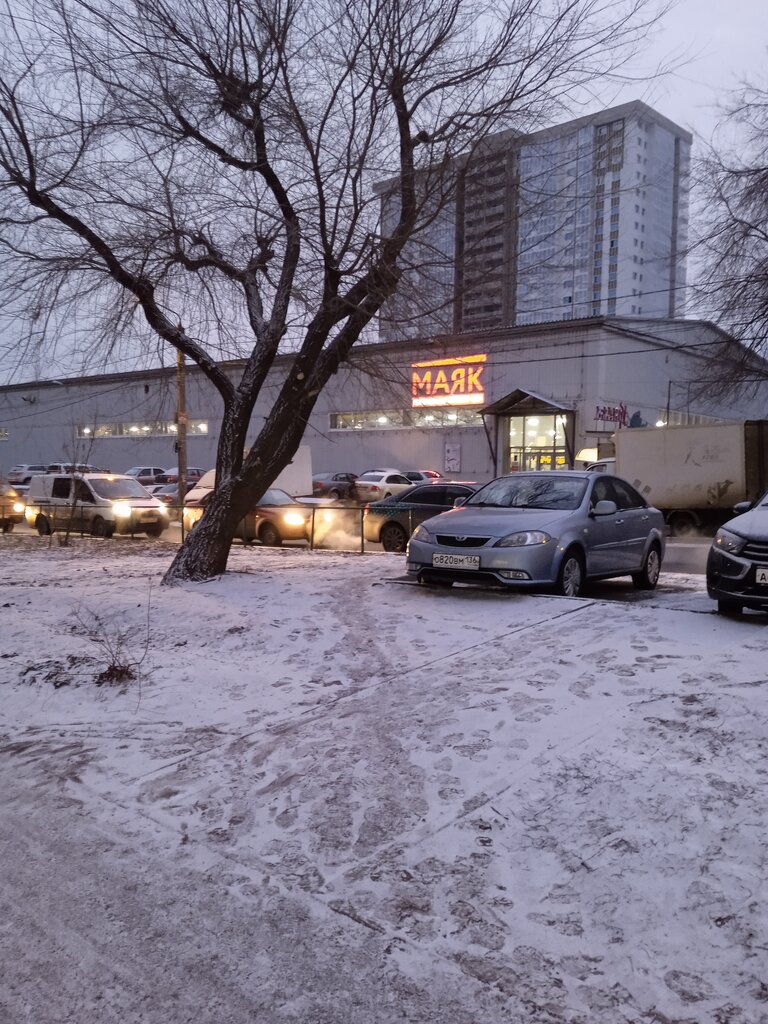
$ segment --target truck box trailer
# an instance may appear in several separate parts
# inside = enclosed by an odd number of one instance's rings
[[[651,504],[663,511],[671,533],[679,535],[716,528],[732,516],[733,505],[741,501],[755,502],[768,488],[768,420],[754,420],[745,422],[653,428],[628,428],[617,431],[615,437],[615,473],[633,484]]]

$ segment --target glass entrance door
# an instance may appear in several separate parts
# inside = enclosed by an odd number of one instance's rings
[[[567,469],[566,434],[569,413],[557,413],[555,414],[538,414],[510,417],[509,422],[508,449],[508,471]]]

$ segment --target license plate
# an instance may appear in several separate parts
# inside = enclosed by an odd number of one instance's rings
[[[756,566],[756,584],[768,584],[768,566]]]
[[[432,558],[432,563],[433,567],[437,567],[459,569],[476,570],[480,568],[480,555],[458,555],[443,553],[433,553]]]

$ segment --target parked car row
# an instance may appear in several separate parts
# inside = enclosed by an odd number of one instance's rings
[[[657,585],[665,550],[666,531],[661,511],[649,505],[632,485],[606,471],[518,472],[484,484],[435,478],[414,485],[402,472],[384,469],[363,474],[364,486],[397,490],[365,505],[361,521],[363,538],[391,552],[406,552],[407,572],[421,583],[439,587],[462,583],[488,583],[526,590],[547,588],[570,597],[579,596],[589,581],[629,575],[638,589],[653,589]],[[67,464],[60,464],[57,472],[31,475],[27,497],[9,483],[0,483],[0,529],[7,533],[24,520],[42,536],[64,528],[100,536],[140,532],[159,537],[168,525],[168,504],[178,504],[178,484],[165,484],[152,496],[135,476],[76,470]],[[768,611],[768,493],[757,502],[735,505],[736,516],[718,531],[711,545],[706,571],[707,589],[723,615],[737,615],[745,608]],[[319,540],[333,533],[336,516],[356,511],[324,507],[316,534],[318,510],[304,505],[279,488],[270,488],[238,526],[237,537],[275,547],[287,540]],[[192,530],[201,517],[212,492],[210,488],[191,489],[185,499],[183,517],[185,529]]]
[[[386,498],[401,492],[417,483],[426,483],[443,478],[437,470],[402,470],[394,468],[380,468],[367,471],[359,475],[348,472],[326,473],[316,474],[313,478],[313,496],[341,500],[364,502]]]
[[[73,462],[56,462],[54,463],[18,464],[12,467],[7,476],[8,483],[18,486],[28,486],[32,477],[54,473],[71,475],[76,474],[102,473],[111,471],[89,464]],[[178,467],[165,468],[148,466],[131,467],[122,475],[133,477],[144,485],[150,485],[174,483],[178,480]],[[188,482],[199,479],[205,471],[199,467],[187,467]]]
[[[89,464],[81,463],[62,463],[58,462],[45,464],[16,464],[9,472],[7,477],[8,483],[18,486],[24,487],[28,486],[33,476],[37,476],[52,473],[62,473],[71,474],[78,473],[103,472],[103,470]]]
[[[148,466],[140,466],[127,469],[124,475],[132,477],[145,486],[175,483],[178,481],[178,467],[165,468]],[[206,471],[199,467],[187,467],[187,482],[191,483],[201,478]]]

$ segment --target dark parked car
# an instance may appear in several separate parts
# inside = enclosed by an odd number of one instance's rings
[[[747,502],[737,504],[733,509],[737,515],[716,532],[710,550],[706,569],[707,590],[710,597],[717,601],[718,613],[724,615],[739,615],[744,607],[768,612],[768,493],[752,506]]]
[[[161,501],[167,506],[172,506],[177,507],[180,505],[179,498],[179,492],[177,483],[171,483],[152,487],[150,493],[156,498]],[[189,481],[183,492],[185,495],[193,485],[194,481]]]
[[[456,582],[500,584],[519,589],[553,589],[564,596],[577,597],[587,581],[629,575],[637,588],[652,589],[656,586],[665,549],[665,527],[662,512],[650,506],[630,484],[614,476],[584,471],[517,472],[497,479],[478,489],[465,503],[418,526],[408,545],[407,572],[423,583],[446,587]]]
[[[363,515],[363,527],[365,539],[370,542],[381,543],[386,551],[403,552],[413,531],[420,523],[453,507],[458,500],[467,498],[477,490],[478,484],[442,480],[434,483],[419,484],[398,494],[366,506]]]
[[[424,470],[404,470],[402,474],[415,483],[427,483],[433,480],[437,480],[442,479],[442,474],[435,470],[428,469]]]
[[[16,524],[24,521],[25,501],[17,491],[7,483],[0,482],[0,529],[4,533],[11,532]]]
[[[313,497],[328,497],[334,499],[346,499],[352,495],[357,475],[353,473],[340,472],[336,473],[321,473],[313,476]]]
[[[178,467],[172,467],[166,469],[162,475],[162,479],[158,479],[157,483],[169,484],[178,482]],[[187,480],[190,485],[200,479],[206,471],[199,467],[191,467],[187,466]]]

